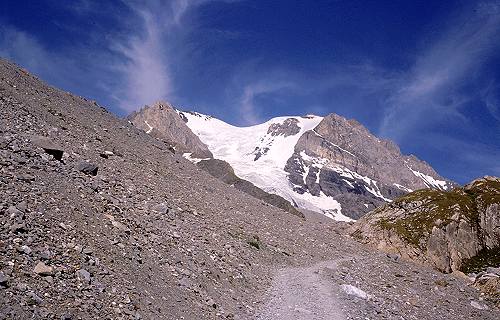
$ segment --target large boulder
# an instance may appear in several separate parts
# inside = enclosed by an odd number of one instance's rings
[[[37,135],[33,135],[30,139],[33,145],[42,149],[48,154],[53,156],[54,158],[58,160],[62,160],[62,159],[64,152],[63,148],[58,144],[48,137]]]

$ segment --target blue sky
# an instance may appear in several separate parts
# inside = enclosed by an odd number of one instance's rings
[[[460,183],[488,174],[500,176],[500,1],[351,1],[250,0],[94,1],[86,0],[64,1],[26,1],[2,0],[0,4],[0,56],[9,58],[57,87],[93,99],[121,117],[143,105],[162,99],[181,107],[213,115],[235,125],[251,125],[279,115],[321,114],[336,113],[359,121],[375,134],[396,141],[404,153],[411,153],[428,162],[441,174]]]

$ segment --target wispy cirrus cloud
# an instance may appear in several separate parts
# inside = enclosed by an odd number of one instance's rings
[[[492,116],[498,121],[500,121],[500,85],[494,81],[490,81],[490,83],[481,91],[481,96],[486,107]]]
[[[122,73],[123,79],[123,84],[115,94],[121,108],[127,112],[133,111],[142,105],[147,104],[160,99],[168,99],[173,91],[173,86],[169,69],[169,61],[167,53],[162,43],[162,37],[167,37],[169,31],[172,31],[170,25],[163,25],[160,23],[161,17],[152,13],[148,8],[133,8],[134,12],[138,15],[142,24],[142,32],[125,39],[122,42],[112,43],[112,48],[125,58],[125,61],[118,60],[118,69]]]
[[[276,93],[283,90],[287,90],[292,88],[293,84],[289,82],[271,82],[263,80],[258,82],[249,84],[244,87],[242,94],[239,100],[239,113],[244,125],[254,125],[264,121],[258,106],[256,104],[255,100],[259,98],[259,96]]]
[[[448,23],[448,29],[443,31],[440,37],[426,46],[418,56],[412,68],[405,73],[397,82],[401,84],[393,90],[386,102],[388,107],[380,127],[380,134],[399,140],[419,126],[425,123],[442,121],[447,118],[465,119],[460,112],[460,108],[471,99],[468,93],[461,89],[468,84],[477,80],[475,76],[486,63],[494,50],[500,48],[500,6],[498,2],[492,3],[482,3],[472,10],[468,10]]]
[[[142,27],[141,31],[117,42],[111,44],[112,48],[127,59],[123,62],[119,62],[118,68],[125,79],[120,91],[115,94],[121,109],[130,112],[143,105],[162,99],[170,100],[175,93],[175,87],[171,70],[172,65],[171,52],[171,47],[177,39],[177,35],[189,29],[189,25],[183,25],[183,17],[191,10],[205,1],[176,0],[167,2],[159,2],[150,1],[145,4],[138,2],[129,4],[129,8],[137,16]]]
[[[106,12],[115,24],[112,30],[107,30],[102,26],[95,26],[95,33],[88,35],[87,45],[81,44],[57,50],[53,50],[39,41],[36,36],[10,25],[0,25],[0,55],[17,62],[50,82],[63,88],[91,97],[95,95],[108,98],[100,103],[114,105],[113,110],[119,114],[126,114],[144,105],[162,99],[170,100],[174,98],[176,89],[172,67],[173,62],[172,55],[173,48],[182,40],[182,35],[191,31],[190,21],[186,21],[186,16],[192,10],[209,0],[139,1],[124,2],[119,5],[124,6],[126,10],[110,4],[102,4],[85,0],[81,0],[63,8],[81,19]],[[63,25],[58,21],[53,22],[62,29],[74,31],[72,25]],[[90,79],[94,80],[89,84],[83,84]],[[125,15],[118,19],[118,12]],[[128,26],[133,21],[133,28]]]

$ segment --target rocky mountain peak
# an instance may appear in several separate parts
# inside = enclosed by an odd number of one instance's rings
[[[424,188],[451,189],[455,184],[441,177],[426,163],[413,156],[402,155],[397,145],[391,141],[378,138],[356,120],[350,120],[333,113],[323,118],[311,115],[300,117],[277,117],[258,125],[247,127],[236,127],[215,118],[194,112],[180,112],[189,128],[205,143],[216,158],[226,161],[234,168],[235,174],[253,183],[268,192],[280,195],[300,208],[321,212],[331,217],[348,220],[352,218],[356,219],[374,208],[410,191]]]
[[[171,144],[180,152],[191,152],[195,157],[202,158],[211,158],[213,154],[209,151],[207,146],[195,135],[192,132],[186,124],[186,120],[181,117],[179,112],[168,102],[159,101],[149,106],[145,106],[138,111],[132,113],[126,118],[137,127],[143,130],[147,133],[166,141]]]
[[[426,163],[413,156],[402,155],[398,146],[392,141],[377,138],[356,120],[348,120],[336,114],[329,114],[314,128],[304,133],[295,146],[294,153],[287,163],[285,168],[296,191],[300,193],[309,193],[315,196],[323,194],[340,202],[346,214],[352,217],[357,218],[379,205],[391,200],[410,191],[425,188],[435,188],[441,190],[449,190],[456,184],[441,177]]]

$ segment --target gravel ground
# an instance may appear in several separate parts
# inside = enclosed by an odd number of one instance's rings
[[[263,320],[305,320],[309,319],[326,320],[342,320],[347,318],[341,310],[340,306],[341,302],[338,290],[332,281],[323,275],[326,269],[334,271],[337,267],[336,261],[319,262],[311,267],[301,268],[285,268],[276,274],[269,293],[270,299],[258,310],[256,319]]]

